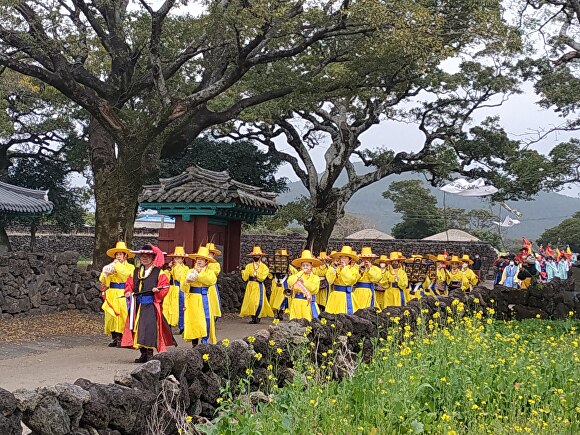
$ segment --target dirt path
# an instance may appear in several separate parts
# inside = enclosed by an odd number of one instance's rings
[[[0,324],[0,329],[15,339],[9,341],[0,339],[0,387],[12,391],[20,388],[33,389],[40,386],[54,385],[58,383],[72,383],[79,378],[86,378],[97,383],[111,383],[117,370],[132,370],[136,365],[133,361],[138,355],[137,351],[106,347],[111,340],[102,333],[95,333],[72,335],[40,335],[38,325],[49,316],[34,316]],[[217,328],[218,341],[224,338],[234,339],[245,337],[271,324],[271,319],[264,320],[258,325],[249,325],[247,319],[242,319],[236,316],[230,315],[218,321]],[[75,323],[82,320],[81,327],[77,332],[101,330],[100,316],[91,315],[87,316],[76,313]],[[15,331],[25,325],[34,330],[34,340],[22,340],[25,331]],[[49,321],[58,329],[58,315],[50,315]],[[180,336],[176,335],[179,348],[191,345],[182,341]],[[69,323],[71,314],[59,313]]]

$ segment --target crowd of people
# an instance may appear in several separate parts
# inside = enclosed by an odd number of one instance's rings
[[[524,245],[520,250],[518,254],[510,253],[501,254],[494,264],[495,271],[494,284],[504,285],[505,287],[526,289],[535,283],[542,283],[549,282],[556,278],[563,280],[567,279],[570,268],[573,263],[577,261],[577,255],[572,253],[569,247],[565,250],[558,250],[554,251],[548,244],[547,248],[540,247],[538,252],[533,251],[531,244],[524,239]]]
[[[343,246],[340,251],[320,252],[318,256],[305,249],[293,260],[286,249],[277,249],[271,258],[258,245],[247,255],[251,259],[241,271],[241,278],[247,284],[239,316],[251,318],[250,323],[259,323],[262,318],[269,317],[311,320],[318,317],[321,311],[352,314],[361,308],[374,307],[405,306],[408,301],[424,297],[446,295],[452,290],[470,291],[480,280],[481,260],[477,254],[473,260],[467,255],[426,255],[414,254],[407,258],[400,252],[392,252],[388,255],[376,255],[370,247],[363,247],[359,254],[349,246]],[[218,280],[221,268],[216,259],[221,253],[212,242],[200,247],[196,253],[187,254],[182,246],[177,246],[171,254],[164,254],[157,246],[147,245],[136,251],[129,250],[124,242],[119,242],[106,253],[114,261],[104,266],[100,277],[105,317],[104,331],[113,338],[109,346],[139,349],[141,354],[134,362],[146,362],[152,357],[154,350],[161,352],[176,344],[171,327],[177,328],[183,339],[195,345],[199,343],[216,343],[216,320],[222,316]],[[135,256],[139,257],[139,267],[135,266],[127,261]],[[189,258],[195,262],[191,268],[184,263]],[[171,260],[166,264],[165,255]]]

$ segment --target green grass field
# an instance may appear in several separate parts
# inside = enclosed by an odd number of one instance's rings
[[[391,328],[392,334],[377,343],[373,361],[369,364],[359,364],[352,377],[339,382],[325,381],[339,351],[326,354],[327,361],[319,367],[303,367],[308,375],[297,378],[293,384],[275,392],[273,401],[256,409],[249,407],[243,397],[222,402],[221,414],[209,432],[223,434],[396,434],[409,433],[464,434],[508,434],[521,433],[544,434],[580,434],[580,361],[578,328],[580,322],[532,320],[522,322],[493,320],[480,312],[473,317],[423,318],[416,334],[401,327]]]

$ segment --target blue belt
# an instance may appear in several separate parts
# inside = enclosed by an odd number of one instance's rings
[[[190,293],[205,295],[209,294],[208,293],[208,287],[191,287],[190,289]]]
[[[124,289],[125,287],[125,283],[110,283],[109,288],[118,289]]]
[[[180,281],[176,280],[173,280],[173,285],[176,286],[180,287],[181,286]]]
[[[376,289],[375,288],[375,284],[373,283],[361,282],[356,284],[355,284],[354,288],[366,288],[372,290]]]
[[[256,277],[249,277],[248,281],[250,281],[254,282],[258,281]]]
[[[137,292],[136,296],[139,303],[144,305],[153,304],[154,302],[154,296],[150,295],[139,295]]]
[[[353,289],[353,287],[352,286],[348,286],[334,285],[333,289],[336,291],[340,291],[348,293],[352,293]]]

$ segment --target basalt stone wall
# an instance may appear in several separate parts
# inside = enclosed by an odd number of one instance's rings
[[[166,418],[171,428],[166,434],[178,433],[165,408],[154,405],[159,397],[172,397],[165,402],[173,409],[183,409],[184,413],[210,425],[218,404],[220,389],[228,383],[235,386],[251,372],[248,406],[270,400],[266,394],[273,383],[282,387],[297,374],[290,356],[310,341],[318,343],[310,355],[313,364],[322,364],[329,349],[339,346],[341,352],[336,352],[331,375],[339,381],[353,365],[355,355],[360,353],[364,362],[370,361],[374,348],[369,337],[386,338],[395,317],[399,317],[401,323],[415,329],[423,308],[430,319],[438,311],[442,324],[446,323],[447,307],[452,307],[454,299],[463,302],[466,308],[465,313],[482,310],[493,306],[499,318],[535,318],[537,313],[546,318],[567,318],[572,310],[576,319],[580,318],[580,302],[572,289],[571,281],[563,283],[558,281],[529,292],[498,287],[492,290],[477,286],[472,293],[453,292],[450,296],[412,301],[405,307],[393,307],[380,311],[371,308],[358,311],[355,315],[332,315],[325,313],[308,325],[303,321],[283,322],[244,339],[216,345],[203,344],[187,349],[180,348],[155,356],[153,360],[138,367],[132,372],[117,372],[113,384],[97,384],[85,379],[79,379],[73,384],[60,384],[53,387],[42,387],[35,390],[18,390],[13,393],[0,389],[0,433],[8,435],[21,434],[21,421],[36,434],[142,434],[155,423],[145,417],[155,414],[157,422]],[[534,307],[535,299],[545,302],[542,307]]]
[[[448,242],[417,240],[356,240],[330,239],[328,251],[335,250],[339,251],[344,244],[348,244],[359,253],[363,246],[371,246],[374,253],[387,255],[393,251],[401,251],[407,258],[412,254],[435,254],[442,253],[446,250],[451,255],[469,254],[472,259],[478,253],[482,261],[482,269],[486,272],[490,269],[497,256],[495,251],[488,243],[480,242]],[[296,258],[305,247],[306,239],[298,234],[289,236],[257,235],[242,235],[242,259],[247,261],[246,254],[252,251],[252,247],[257,244],[261,246],[263,251],[271,255],[277,248],[285,248]]]
[[[91,231],[90,233],[65,234],[59,233],[42,233],[36,235],[36,245],[35,252],[40,253],[48,253],[61,252],[71,250],[79,253],[80,256],[87,259],[91,259],[93,255],[94,243],[94,235]],[[30,250],[30,236],[23,234],[8,233],[9,239],[13,249],[26,249]],[[157,244],[157,234],[142,234],[138,233],[133,239],[132,247],[139,248],[145,244],[152,243]]]
[[[41,314],[71,309],[75,309],[86,312],[98,312],[102,303],[100,296],[100,287],[97,283],[98,273],[94,271],[82,271],[76,267],[79,256],[78,252],[66,251],[56,254],[42,254],[19,251],[6,256],[0,256],[0,312],[2,317],[10,317],[25,314]]]

